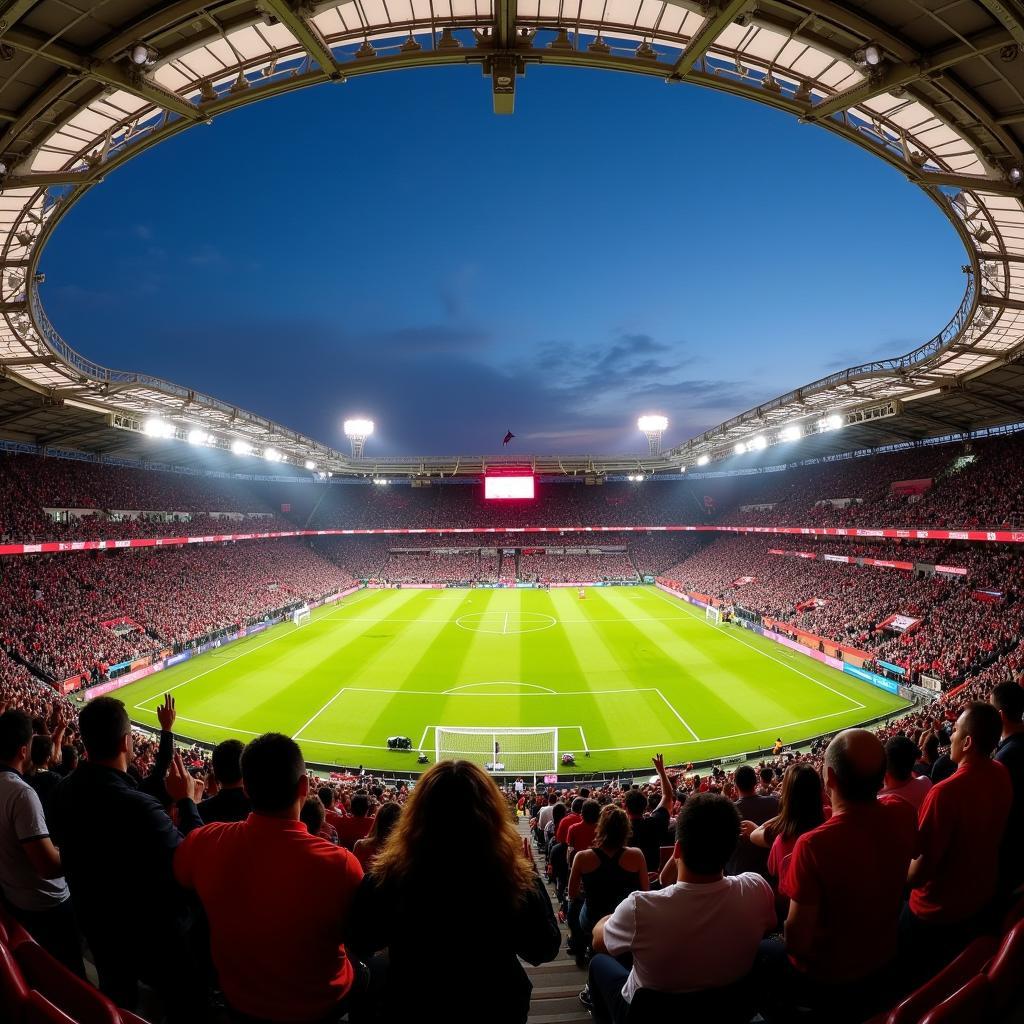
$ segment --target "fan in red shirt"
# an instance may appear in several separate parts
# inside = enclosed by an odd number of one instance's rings
[[[368,795],[361,791],[353,794],[350,804],[352,814],[340,818],[336,816],[331,822],[337,831],[340,843],[347,849],[352,850],[356,841],[366,837],[373,827],[374,818],[369,813],[370,804]]]
[[[571,828],[582,821],[582,817],[581,812],[585,801],[583,797],[575,797],[572,802],[570,812],[563,817],[555,832],[555,839],[557,843],[568,844],[568,833]]]
[[[209,922],[211,952],[222,991],[234,1012],[266,1021],[316,1022],[339,1017],[350,1005],[355,974],[342,940],[352,899],[364,873],[354,855],[309,833],[298,817],[310,787],[299,747],[286,736],[270,733],[257,738],[246,746],[241,762],[244,787],[254,809],[244,822],[210,824],[191,833],[175,852],[174,873],[179,884],[197,893]]]
[[[764,944],[765,989],[769,1020],[789,1020],[793,1006],[851,1006],[866,1017],[885,1004],[889,989],[888,972],[896,960],[899,919],[907,870],[917,848],[916,816],[910,804],[898,799],[877,799],[886,771],[885,751],[877,737],[865,729],[849,729],[835,736],[825,754],[825,785],[834,811],[828,821],[798,838],[782,885],[791,898],[784,931],[785,946],[773,939]]]
[[[591,848],[596,831],[601,809],[600,804],[595,800],[588,799],[584,803],[580,814],[581,819],[567,831],[567,841],[571,859],[574,853]]]
[[[996,893],[1001,843],[1013,800],[1012,782],[1006,768],[991,758],[1000,738],[1002,724],[998,711],[988,703],[970,702],[957,720],[951,739],[950,759],[958,765],[955,773],[930,789],[920,810],[920,855],[912,864],[908,879],[913,888],[901,924],[908,953],[922,975],[939,961],[946,962],[971,940]]]

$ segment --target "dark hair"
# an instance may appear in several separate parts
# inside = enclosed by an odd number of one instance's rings
[[[631,826],[625,811],[613,805],[607,805],[601,810],[592,846],[618,850],[625,846],[631,833]]]
[[[361,791],[354,793],[351,799],[350,808],[352,815],[359,817],[365,817],[369,810],[369,799],[367,793]]]
[[[896,779],[900,781],[906,781],[911,777],[914,766],[919,756],[919,750],[910,738],[902,734],[890,738],[886,743],[885,748],[888,772]]]
[[[996,708],[985,702],[974,701],[967,704],[963,712],[964,722],[964,730],[972,739],[974,744],[984,756],[990,756],[999,742],[1002,729],[1001,719]]]
[[[89,758],[96,761],[110,760],[117,757],[120,751],[122,739],[131,733],[131,724],[124,704],[118,699],[107,696],[102,696],[88,703],[79,715],[79,730]]]
[[[585,801],[583,797],[577,796],[572,800],[571,807],[571,812],[577,814],[581,813]]]
[[[565,817],[568,812],[566,805],[559,801],[552,806],[552,821],[555,826]]]
[[[677,821],[676,835],[684,865],[694,873],[708,875],[722,871],[734,852],[740,836],[740,815],[734,803],[720,794],[704,793],[691,796],[684,804]]]
[[[61,772],[66,775],[77,769],[79,758],[77,748],[66,743],[62,748],[61,753]]]
[[[47,734],[37,734],[32,737],[30,752],[30,758],[32,765],[39,768],[44,768],[53,755],[53,740],[51,736]]]
[[[393,801],[385,801],[379,808],[374,818],[374,823],[371,829],[370,836],[379,846],[384,843],[397,823],[401,813],[401,805]]]
[[[627,792],[624,802],[626,809],[629,813],[635,817],[641,816],[647,808],[648,800],[640,790],[632,789]]]
[[[22,748],[27,746],[31,743],[33,736],[33,727],[31,718],[23,711],[12,709],[0,714],[0,759],[6,761],[13,760]]]
[[[299,820],[304,824],[311,835],[317,836],[324,826],[325,810],[318,797],[311,796],[305,800],[300,810]]]
[[[582,822],[589,824],[596,824],[601,813],[601,805],[595,800],[589,799],[584,802],[581,812]]]
[[[590,789],[585,787],[581,787],[579,791],[579,795],[585,800],[590,797]]]
[[[998,684],[993,687],[990,700],[997,710],[1001,711],[1010,722],[1019,724],[1024,716],[1024,688],[1014,682],[1007,681]]]
[[[758,772],[762,784],[769,785],[774,781],[774,773],[772,768],[767,766],[760,767],[759,774]]]
[[[783,777],[778,815],[766,823],[765,827],[774,837],[781,836],[787,839],[795,838],[821,825],[824,821],[823,800],[823,785],[818,771],[808,763],[798,762],[789,766]]]
[[[287,736],[276,733],[266,733],[249,742],[242,753],[241,768],[245,790],[255,812],[278,812],[287,809],[296,799],[296,788],[305,773],[305,766],[301,751],[297,744]]]
[[[226,786],[237,784],[242,779],[241,766],[241,757],[245,746],[240,740],[230,739],[222,742],[215,747],[212,753],[211,762],[214,775],[219,783]]]
[[[938,735],[934,732],[929,732],[924,738],[922,745],[922,755],[933,761],[938,757],[940,742]]]
[[[323,786],[318,789],[317,795],[320,801],[323,805],[325,809],[329,809],[333,807],[334,801],[334,792],[332,788],[328,786]]]
[[[743,765],[736,769],[734,776],[735,785],[741,793],[750,792],[756,789],[757,781],[757,775],[754,769],[748,765]]]

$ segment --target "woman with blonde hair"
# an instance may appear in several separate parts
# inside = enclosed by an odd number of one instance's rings
[[[435,1005],[438,1016],[451,1023],[486,1020],[491,1024],[522,1024],[528,1019],[531,985],[518,958],[535,965],[555,958],[561,939],[547,892],[525,852],[523,841],[511,819],[507,802],[489,775],[475,763],[458,760],[435,763],[418,781],[354,900],[348,946],[363,959],[386,948],[388,955],[387,977],[383,987],[384,1020],[409,1020],[421,1015],[425,1005]]]

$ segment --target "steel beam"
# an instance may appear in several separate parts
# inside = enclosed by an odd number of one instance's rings
[[[992,307],[1013,310],[1024,310],[1024,301],[1006,298],[999,296],[984,294],[979,297],[979,305],[985,307]]]
[[[684,51],[677,61],[670,76],[671,79],[680,79],[693,69],[696,63],[707,51],[722,32],[748,7],[750,0],[726,0],[721,6],[710,6],[704,20],[688,41]]]
[[[262,0],[263,8],[278,18],[296,38],[310,57],[322,68],[329,78],[335,81],[344,81],[345,76],[330,47],[315,24],[301,14],[286,0]]]
[[[966,191],[973,191],[1008,196],[1019,199],[1024,197],[1024,184],[1014,184],[1003,178],[991,178],[974,175],[961,175],[923,170],[907,173],[912,182],[923,187],[938,187],[943,186],[957,188]]]
[[[0,3],[0,37],[18,22],[35,4],[37,0],[5,0]]]
[[[24,29],[12,29],[3,36],[3,41],[18,50],[30,53],[59,66],[72,73],[130,93],[162,108],[193,120],[205,119],[206,115],[191,103],[147,78],[140,72],[136,73],[129,65],[111,60],[98,60]]]
[[[916,61],[883,65],[876,74],[867,76],[863,82],[815,105],[806,115],[806,119],[812,121],[829,117],[843,110],[916,81],[936,74],[965,60],[997,50],[1014,42],[1013,37],[1002,29],[994,29],[974,37],[963,43],[948,47],[925,56]]]

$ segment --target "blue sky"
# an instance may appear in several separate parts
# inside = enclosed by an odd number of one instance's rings
[[[962,250],[954,231],[931,202],[896,172],[838,137],[746,100],[640,77],[574,69],[532,68],[519,83],[514,117],[493,116],[488,81],[471,68],[444,68],[370,76],[253,105],[175,138],[111,174],[67,216],[43,255],[43,298],[54,324],[78,350],[109,365],[164,375],[339,445],[344,416],[365,413],[379,424],[371,449],[381,454],[496,451],[508,427],[520,452],[636,451],[643,445],[633,426],[638,413],[656,410],[670,416],[669,442],[684,439],[783,391],[851,363],[904,352],[940,331],[963,295]]]

